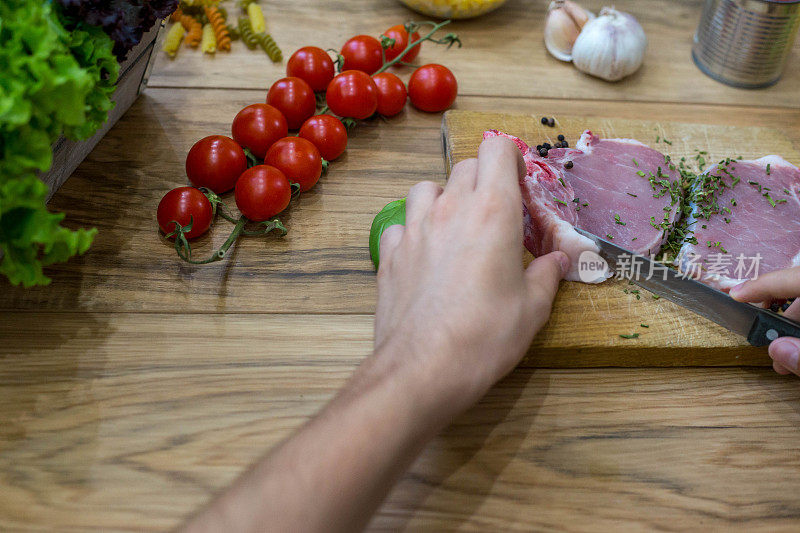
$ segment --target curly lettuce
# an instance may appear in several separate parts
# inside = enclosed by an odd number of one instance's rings
[[[79,23],[68,32],[51,3],[38,0],[2,0],[0,6],[0,118],[0,270],[12,283],[26,286],[50,283],[41,268],[86,251],[95,234],[94,230],[70,230],[59,225],[64,215],[48,212],[45,203],[47,188],[35,175],[49,169],[52,163],[51,144],[63,133],[74,139],[83,139],[94,133],[107,119],[107,113],[114,106],[110,99],[120,66],[113,54],[113,43],[102,29]]]
[[[89,25],[100,27],[110,36],[114,43],[113,52],[121,62],[124,59],[128,51],[141,41],[143,34],[152,28],[155,23],[171,14],[178,6],[178,0],[58,0],[63,8],[64,15],[71,20],[81,21]]]

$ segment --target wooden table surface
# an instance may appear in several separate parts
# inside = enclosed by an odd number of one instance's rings
[[[190,145],[205,134],[226,133],[239,107],[263,100],[268,83],[280,77],[284,69],[238,43],[232,53],[210,58],[184,48],[173,62],[160,53],[147,90],[52,200],[51,208],[67,212],[67,225],[99,227],[98,239],[87,255],[50,269],[52,286],[25,290],[2,286],[0,307],[0,531],[164,530],[175,526],[268,449],[314,414],[339,388],[371,348],[375,284],[366,244],[373,214],[420,179],[444,182],[439,116],[411,109],[392,119],[366,121],[352,134],[348,150],[312,192],[303,196],[284,218],[290,233],[282,240],[242,240],[226,261],[203,267],[182,266],[157,233],[153,212],[164,191],[185,183],[183,162]],[[533,355],[426,448],[374,518],[372,529],[559,530],[796,530],[800,511],[800,382],[763,368],[543,368]],[[643,69],[625,82],[610,84],[587,77],[546,55],[540,40],[546,1],[511,0],[494,14],[451,26],[463,37],[464,49],[446,51],[426,45],[419,60],[449,64],[461,83],[456,109],[777,127],[800,149],[800,43],[794,47],[783,81],[756,92],[728,88],[703,76],[688,55],[700,1],[617,0],[616,7],[637,15],[651,40]],[[262,0],[271,30],[287,55],[303,44],[334,48],[355,33],[374,33],[415,16],[394,0],[355,0],[343,2]],[[225,226],[197,244],[197,253],[207,252],[225,239]],[[585,5],[597,11],[603,2],[586,0]]]

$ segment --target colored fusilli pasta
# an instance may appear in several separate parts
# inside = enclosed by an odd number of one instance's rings
[[[247,17],[238,17],[238,29],[242,40],[249,49],[254,49],[260,44]]]
[[[209,22],[213,28],[217,42],[217,46],[218,50],[230,51],[231,45],[231,41],[224,18],[217,7],[212,5],[205,6],[205,12]]]
[[[247,6],[247,14],[251,24],[252,28],[255,33],[262,33],[266,31],[266,24],[263,12],[260,6],[256,3],[252,3]]]
[[[270,59],[274,62],[280,62],[282,59],[282,52],[270,34],[264,33],[259,33],[257,36],[259,46],[264,50]]]
[[[163,43],[163,49],[170,57],[174,57],[176,55],[184,36],[185,30],[183,26],[179,23],[174,23],[168,32]]]
[[[202,37],[202,24],[194,18],[185,14],[181,14],[179,18],[181,24],[187,32],[185,38],[186,46],[196,47],[199,45]]]
[[[202,29],[202,33],[201,50],[206,53],[210,54],[214,54],[216,50],[217,45],[216,38],[213,28],[210,23],[206,23]]]

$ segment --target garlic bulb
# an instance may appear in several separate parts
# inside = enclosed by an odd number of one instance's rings
[[[598,17],[587,23],[574,43],[572,54],[573,63],[579,70],[609,81],[616,81],[635,72],[642,63],[647,41],[644,31],[636,19],[630,14],[618,11],[612,8],[604,7]]]
[[[544,39],[547,50],[556,58],[563,61],[570,61],[573,45],[585,24],[590,20],[594,18],[594,14],[569,0],[555,0],[550,3],[544,31]]]

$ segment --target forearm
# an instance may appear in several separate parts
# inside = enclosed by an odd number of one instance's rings
[[[396,480],[414,459],[424,445],[449,419],[457,407],[442,396],[433,396],[448,391],[441,382],[433,388],[426,382],[425,369],[408,365],[393,365],[392,361],[402,361],[407,354],[375,354],[360,367],[348,384],[322,412],[260,461],[229,490],[189,524],[188,531],[351,531],[363,527]]]

